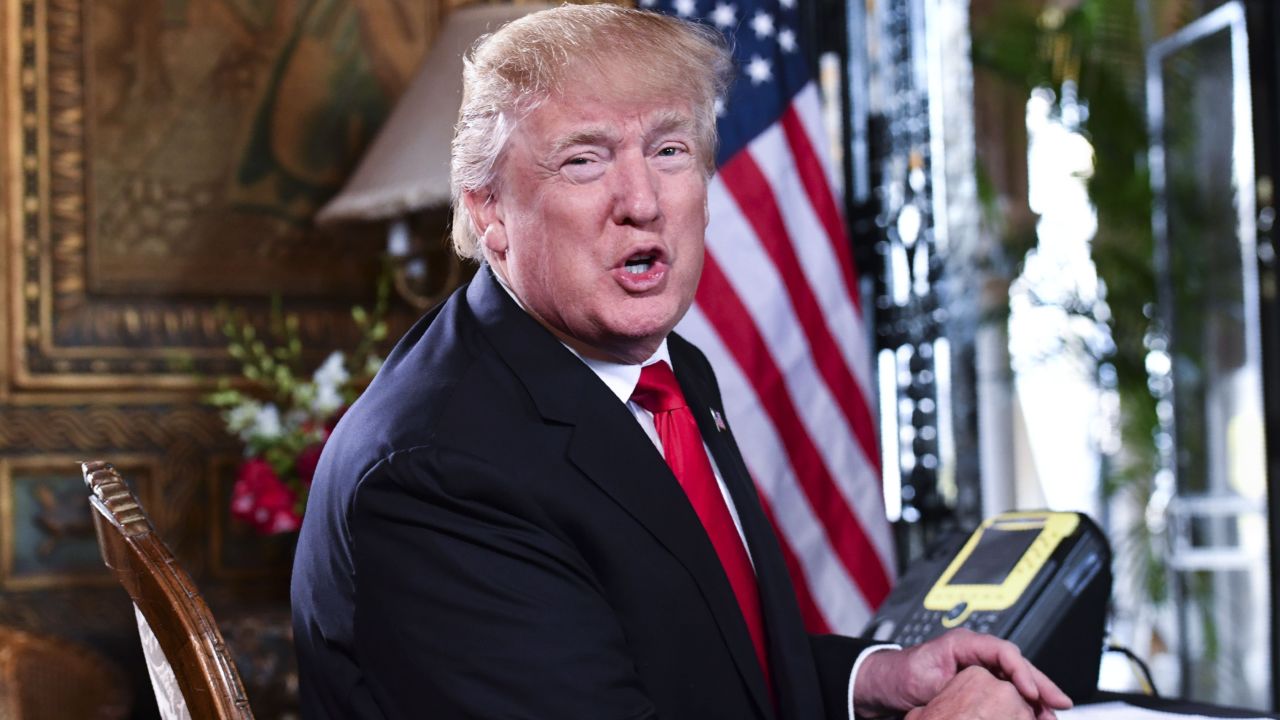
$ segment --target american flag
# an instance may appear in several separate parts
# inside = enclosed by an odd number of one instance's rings
[[[859,633],[892,585],[893,545],[881,494],[877,434],[873,419],[871,350],[860,310],[852,253],[838,205],[822,126],[819,93],[808,58],[800,46],[798,0],[639,0],[642,7],[713,25],[730,36],[739,75],[720,111],[718,170],[709,187],[710,223],[707,235],[707,260],[694,305],[677,330],[707,353],[716,370],[736,437],[781,540],[810,632]]]

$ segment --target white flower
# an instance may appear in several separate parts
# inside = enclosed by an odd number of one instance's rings
[[[344,401],[342,396],[335,387],[327,385],[321,385],[316,387],[316,394],[312,401],[311,407],[313,411],[317,416],[326,417],[334,412],[341,407]]]
[[[262,408],[260,403],[251,400],[247,400],[242,404],[232,407],[225,411],[224,415],[228,430],[247,440],[256,419]]]
[[[248,430],[248,435],[253,438],[269,440],[280,437],[283,431],[279,410],[274,403],[269,403],[260,407],[254,418],[252,425]]]
[[[329,355],[324,362],[313,374],[313,382],[315,386],[315,394],[311,401],[311,408],[317,415],[326,416],[337,410],[344,403],[340,389],[350,380],[350,376],[345,367],[343,354],[338,350]]]
[[[345,367],[344,357],[342,351],[333,351],[313,374],[313,382],[320,386],[328,385],[337,387],[349,381],[350,376]]]

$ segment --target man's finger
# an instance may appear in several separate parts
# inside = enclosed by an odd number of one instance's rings
[[[1072,701],[1058,686],[1021,654],[1016,645],[1006,641],[998,641],[994,648],[994,670],[998,670],[1001,675],[1010,682],[1029,703],[1046,707],[1050,709],[1066,709],[1072,707]]]
[[[1052,709],[1065,709],[1072,706],[1072,701],[1061,689],[1023,656],[1017,646],[1010,642],[992,637],[969,633],[962,633],[955,638],[957,644],[956,657],[962,664],[980,664],[1012,683],[1022,696],[1032,705],[1042,705]]]
[[[1029,664],[1022,655],[1017,646],[1010,642],[990,636],[969,632],[954,632],[956,646],[954,652],[954,657],[960,666],[978,665],[986,668],[994,674],[1012,683],[1022,696],[1030,702],[1038,702],[1040,698],[1040,688]]]

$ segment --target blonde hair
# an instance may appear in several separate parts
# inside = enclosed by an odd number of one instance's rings
[[[464,60],[464,93],[452,145],[451,188],[453,207],[452,237],[456,253],[465,258],[481,260],[480,243],[462,199],[464,193],[494,187],[505,146],[519,121],[562,87],[571,71],[593,70],[604,75],[623,59],[629,72],[628,89],[686,96],[691,102],[701,161],[709,177],[714,169],[716,146],[715,102],[725,94],[732,76],[732,58],[722,34],[712,28],[668,16],[606,4],[567,5],[527,15],[478,40]]]

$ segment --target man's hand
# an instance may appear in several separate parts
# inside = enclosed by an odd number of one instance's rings
[[[858,714],[869,717],[897,714],[928,706],[961,671],[974,666],[984,669],[991,682],[1000,682],[1015,690],[1025,703],[1037,711],[1031,716],[1043,720],[1054,717],[1052,710],[1069,708],[1073,703],[1056,685],[1022,656],[1017,646],[1007,641],[963,629],[956,629],[921,645],[897,651],[889,650],[874,653],[866,658],[855,680],[854,697]],[[958,688],[948,694],[963,692]]]
[[[958,673],[926,706],[917,708],[907,713],[904,720],[1037,720],[1047,717],[1053,717],[1051,713],[1038,712],[1019,692],[1011,683],[997,678],[984,668],[972,665]]]

